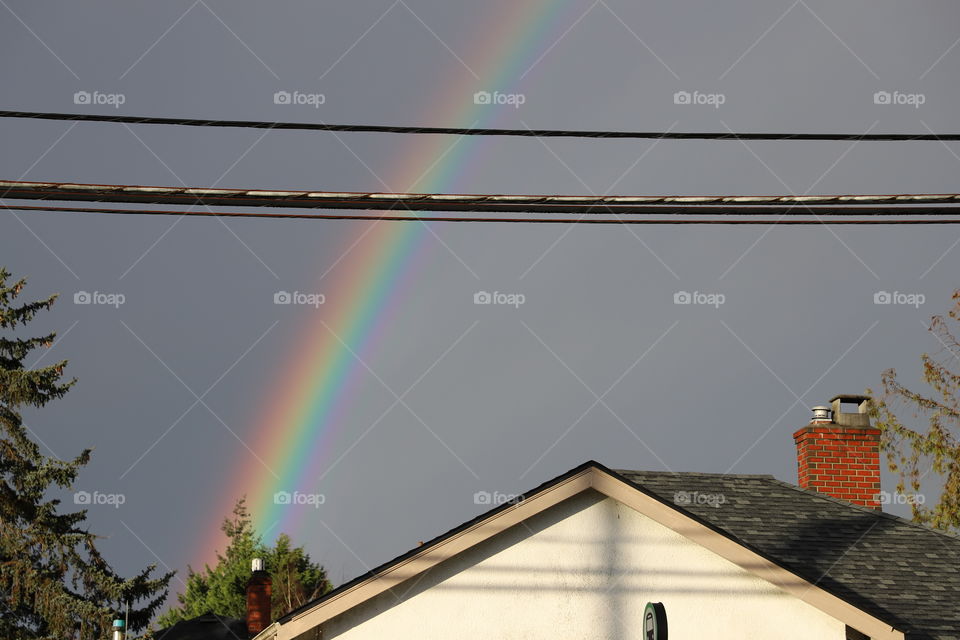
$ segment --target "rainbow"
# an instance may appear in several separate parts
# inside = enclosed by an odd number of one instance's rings
[[[420,224],[358,223],[355,235],[345,239],[346,257],[331,271],[335,281],[325,280],[315,290],[325,292],[328,308],[335,314],[303,326],[295,338],[280,379],[265,393],[256,416],[254,441],[247,443],[264,460],[262,465],[245,455],[233,473],[227,475],[211,517],[207,536],[198,536],[198,548],[192,560],[212,560],[214,551],[226,545],[219,524],[239,496],[245,494],[257,529],[269,540],[283,531],[300,540],[298,515],[307,509],[290,509],[274,503],[275,491],[315,491],[316,480],[332,461],[330,453],[356,400],[359,382],[368,374],[357,357],[369,362],[388,333],[391,315],[434,240]],[[439,82],[436,94],[426,96],[423,124],[450,126],[496,126],[497,115],[511,106],[474,105],[473,93],[482,90],[516,93],[528,81],[521,77],[580,15],[584,8],[571,0],[522,0],[497,13],[475,29],[476,38],[460,56],[479,77],[478,81],[451,56],[451,82]],[[469,137],[456,141],[446,136],[419,136],[397,142],[404,146],[388,179],[390,190],[434,192],[455,191],[474,165],[485,155],[485,140]]]

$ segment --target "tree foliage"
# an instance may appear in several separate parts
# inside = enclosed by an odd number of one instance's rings
[[[272,580],[272,615],[274,620],[325,593],[331,588],[324,569],[313,561],[302,547],[294,547],[288,535],[280,534],[272,547],[264,544],[261,537],[255,532],[245,499],[241,498],[237,502],[230,516],[224,519],[221,528],[229,541],[224,553],[218,552],[216,566],[205,565],[203,572],[196,572],[190,569],[184,592],[177,595],[180,605],[161,615],[158,621],[162,628],[210,612],[229,617],[242,618],[246,616],[246,584],[250,576],[252,558],[263,558]]]
[[[70,490],[81,468],[91,459],[89,448],[70,461],[44,455],[19,413],[25,407],[40,408],[64,395],[76,382],[62,379],[66,360],[40,368],[27,368],[24,361],[38,349],[51,347],[55,339],[54,333],[36,337],[19,337],[16,332],[30,322],[38,312],[50,309],[57,296],[34,302],[17,302],[26,280],[9,283],[10,273],[0,267],[0,455],[0,639],[75,638],[97,640],[108,637],[112,620],[130,604],[129,629],[134,632],[145,628],[166,597],[171,573],[152,578],[156,565],[150,565],[132,578],[124,579],[113,571],[96,547],[97,536],[83,526],[87,511],[63,512],[53,493]]]
[[[911,501],[914,520],[940,530],[960,530],[960,391],[960,346],[954,325],[960,324],[960,289],[953,294],[954,307],[945,316],[939,315],[932,319],[930,330],[943,347],[935,357],[925,353],[921,355],[923,379],[931,389],[927,394],[908,389],[898,379],[894,368],[882,373],[883,392],[878,396],[867,390],[873,398],[871,412],[875,423],[881,430],[881,446],[886,454],[889,468],[899,475],[897,492],[921,496],[926,477],[931,471],[937,475],[936,482],[943,481],[942,491],[935,504],[917,500]],[[922,419],[928,423],[925,429],[907,426]],[[908,411],[911,421],[901,418]]]

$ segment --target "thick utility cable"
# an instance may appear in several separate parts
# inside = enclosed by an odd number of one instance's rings
[[[567,224],[638,225],[875,225],[951,225],[960,224],[960,219],[937,218],[917,219],[808,219],[799,220],[795,217],[774,219],[663,219],[641,218],[504,218],[482,217],[367,215],[303,213],[278,213],[196,210],[117,209],[106,208],[36,206],[11,206],[0,203],[2,209],[22,211],[62,212],[137,215],[189,216],[206,217],[236,217],[270,219],[349,220],[414,222],[462,222]]]
[[[960,141],[960,134],[895,134],[787,133],[681,132],[652,132],[630,131],[481,128],[396,126],[236,120],[202,119],[92,114],[57,113],[0,110],[0,118],[21,118],[66,121],[79,121],[136,124],[158,124],[187,126],[347,132],[365,132],[411,134],[439,134],[465,136],[498,136],[644,139],[666,140],[768,140],[847,141]]]
[[[625,214],[700,215],[763,215],[800,214],[834,216],[873,215],[936,216],[960,212],[960,194],[842,195],[810,196],[597,196],[380,193],[196,188],[10,181],[0,181],[0,198],[9,199],[127,203],[288,208],[383,210],[544,214],[620,215]]]

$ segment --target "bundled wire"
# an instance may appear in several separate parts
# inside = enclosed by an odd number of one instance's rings
[[[206,210],[184,209],[115,208],[11,204],[0,203],[0,208],[23,211],[141,215],[161,215],[332,220],[535,223],[542,224],[689,224],[762,225],[863,224],[958,224],[960,219],[944,217],[960,211],[960,194],[840,195],[796,196],[600,196],[388,193],[226,189],[12,181],[0,181],[0,199],[56,201],[75,201],[202,206]],[[213,210],[208,207],[231,206],[309,209],[391,211],[386,214],[360,214],[301,212],[260,212]],[[480,213],[484,216],[439,215],[435,212]],[[510,218],[490,214],[514,213]],[[651,218],[651,214],[670,217]],[[559,214],[568,217],[544,217]]]
[[[565,195],[451,194],[307,191],[171,187],[106,184],[0,181],[0,198],[41,200],[184,205],[325,209],[398,210],[430,212],[518,213],[522,214],[637,215],[647,214],[716,216],[745,215],[884,216],[940,216],[952,213],[960,206],[960,194],[721,196],[589,196]]]

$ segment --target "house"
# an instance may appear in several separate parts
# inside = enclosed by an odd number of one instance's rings
[[[790,640],[875,638],[885,640],[960,639],[960,539],[881,512],[879,432],[870,425],[864,396],[837,396],[830,407],[816,407],[811,423],[796,431],[799,487],[764,475],[689,473],[613,470],[591,460],[376,568],[265,627],[256,640],[372,639],[607,638],[687,639]],[[856,411],[842,411],[852,402]]]

